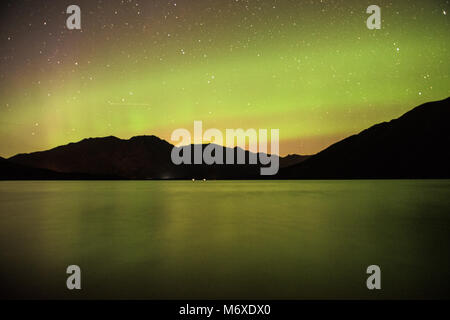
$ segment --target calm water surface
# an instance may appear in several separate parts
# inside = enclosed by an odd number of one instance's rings
[[[209,181],[205,182],[169,181],[66,181],[0,182],[0,268],[1,294],[6,297],[45,298],[250,298],[258,299],[341,298],[450,298],[450,180],[381,181]],[[80,265],[82,272],[82,290],[75,292],[66,290],[66,267],[72,264]],[[380,265],[382,273],[382,290],[375,292],[366,289],[366,267],[373,264]]]

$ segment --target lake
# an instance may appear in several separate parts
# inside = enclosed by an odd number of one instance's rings
[[[195,299],[199,298],[300,299],[365,299],[450,298],[448,284],[450,277],[450,180],[355,180],[351,181],[58,181],[0,181],[0,264],[1,296],[11,298],[119,298]],[[81,266],[82,290],[69,291],[66,287],[66,267],[73,264]],[[378,265],[381,269],[381,290],[368,290],[366,285],[368,265]]]

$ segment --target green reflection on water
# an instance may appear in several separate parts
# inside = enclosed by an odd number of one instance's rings
[[[109,298],[290,298],[435,298],[450,297],[447,286],[450,270],[450,205],[450,180],[374,180],[367,181],[130,181],[0,182],[0,268],[3,286],[2,295],[8,297]],[[71,264],[78,264],[82,270],[82,291],[70,293],[65,286],[65,268]],[[377,292],[366,290],[366,267],[372,264],[380,265],[382,273],[382,290]]]

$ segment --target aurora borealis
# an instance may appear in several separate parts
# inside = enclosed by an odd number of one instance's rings
[[[372,1],[232,0],[129,0],[99,0],[39,1],[4,1],[1,6],[0,57],[0,156],[7,157],[17,153],[41,150],[91,137],[114,135],[123,138],[145,134],[153,134],[170,141],[170,133],[178,128],[192,129],[194,120],[202,120],[205,128],[273,128],[280,129],[280,153],[312,154],[347,136],[379,122],[396,118],[416,105],[450,96],[450,44],[449,1]],[[366,8],[373,3],[381,7],[382,30],[369,30],[366,26]],[[81,30],[67,30],[66,25],[66,9],[72,3],[81,7]]]

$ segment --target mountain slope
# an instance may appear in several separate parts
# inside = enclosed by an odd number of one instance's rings
[[[93,138],[85,139],[79,142],[57,147],[51,150],[38,152],[27,154],[20,154],[8,159],[11,161],[23,165],[39,168],[43,168],[59,172],[81,172],[96,175],[107,175],[128,178],[158,177],[162,178],[171,170],[172,166],[170,159],[170,151],[172,147],[169,143],[154,136],[148,136],[134,137],[129,140],[123,140],[112,136],[103,138]]]
[[[17,155],[7,160],[1,159],[3,176],[8,177],[8,170],[20,176],[26,177],[45,176],[44,172],[36,173],[32,168],[39,168],[50,170],[53,176],[58,173],[81,173],[87,176],[114,177],[129,179],[250,179],[278,178],[282,179],[361,178],[450,178],[450,154],[449,150],[450,138],[448,127],[450,112],[450,98],[440,101],[427,103],[417,107],[397,119],[375,125],[370,128],[336,143],[314,156],[305,156],[291,155],[279,159],[281,168],[278,176],[260,176],[260,164],[229,165],[173,165],[171,158],[172,144],[153,136],[140,136],[125,140],[114,137],[94,138],[87,139],[45,151]],[[248,162],[250,154],[247,150],[244,155]],[[227,148],[221,147],[225,156]],[[235,160],[237,148],[234,148]],[[203,144],[202,149],[208,146]]]
[[[103,177],[89,175],[85,174],[69,173],[65,173],[55,172],[50,170],[38,168],[28,167],[23,165],[17,164],[0,157],[0,180],[63,180],[80,180],[103,179],[110,179],[114,177]]]
[[[450,98],[447,99],[423,104],[406,113],[397,119],[375,125],[356,135],[351,136],[331,146],[301,163],[282,170],[279,175],[280,178],[399,178],[450,178],[450,154],[449,150],[450,142],[449,124],[450,118]]]
[[[291,154],[287,155],[287,156],[280,158],[280,168],[282,168],[289,167],[302,162],[311,157],[311,156],[307,155],[303,155]]]
[[[173,145],[154,136],[142,136],[134,137],[128,140],[123,140],[112,136],[110,137],[85,139],[76,143],[72,143],[49,150],[27,154],[20,154],[7,159],[14,163],[31,167],[47,169],[58,172],[80,172],[92,175],[99,175],[114,176],[129,179],[204,179],[240,179],[259,178],[261,164],[211,165],[202,164],[198,165],[173,165],[171,158],[171,153]],[[301,156],[290,156],[280,159],[280,167],[285,166],[290,163],[299,163],[307,157]],[[245,151],[246,164],[251,152]],[[224,161],[227,148],[221,147],[223,151]],[[234,148],[235,161],[238,148]],[[193,164],[193,150],[190,156]],[[203,145],[203,149],[209,145]],[[184,151],[187,147],[181,147]]]

